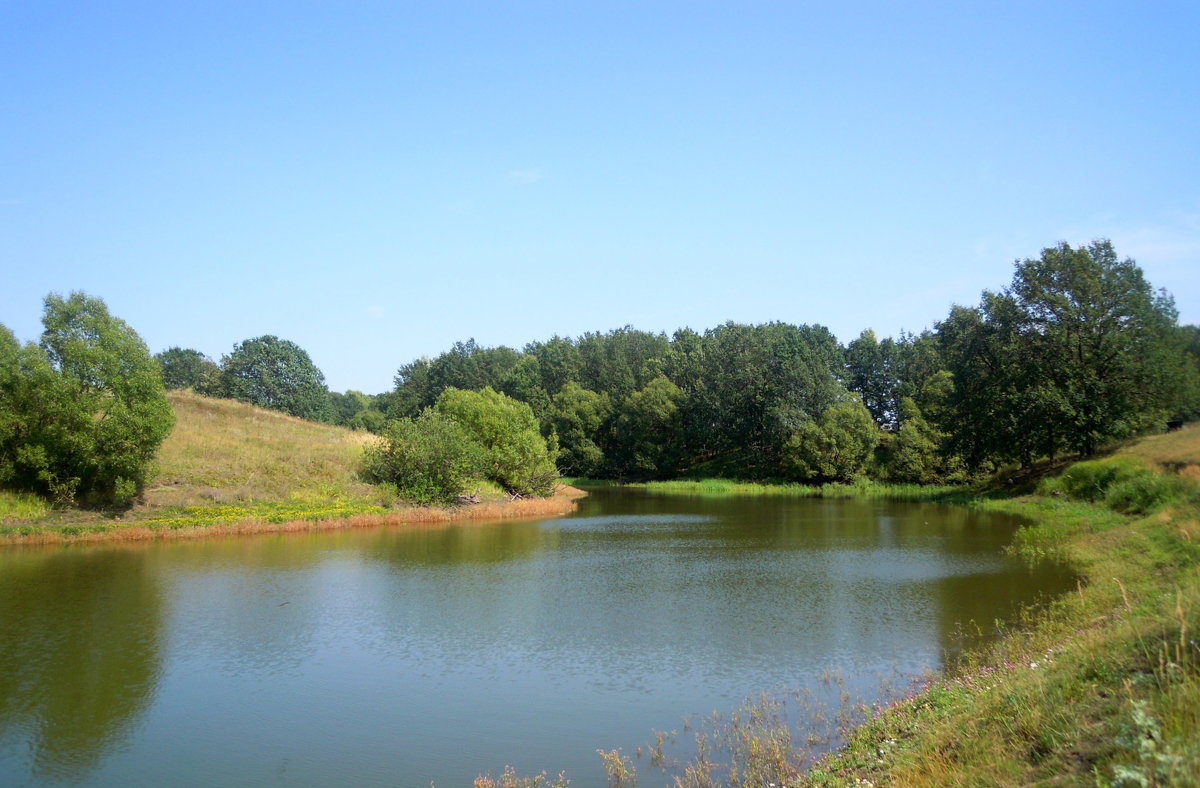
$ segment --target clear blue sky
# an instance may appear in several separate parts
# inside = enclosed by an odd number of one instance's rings
[[[273,333],[305,347],[335,390],[387,391],[397,366],[465,339],[520,348],[529,341],[631,325],[654,331],[742,322],[821,323],[847,342],[868,326],[882,336],[931,327],[954,303],[977,304],[981,291],[1009,284],[1014,258],[1036,257],[1044,246],[1108,237],[1175,297],[1184,323],[1200,320],[1200,3],[1014,2],[454,2],[77,2],[0,0],[0,320],[24,340],[37,339],[44,295],[80,289],[101,297],[157,351],[173,345],[196,348],[218,360],[242,339]]]

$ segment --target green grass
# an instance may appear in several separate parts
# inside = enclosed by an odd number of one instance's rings
[[[0,522],[12,520],[34,520],[45,516],[49,509],[48,504],[35,494],[0,490]]]
[[[851,484],[831,483],[817,486],[791,483],[768,483],[746,482],[724,479],[702,479],[630,483],[622,486],[663,494],[703,496],[771,496],[825,498],[853,498],[913,501],[934,501],[967,502],[976,497],[969,487],[955,485],[931,485],[891,484],[864,480]],[[569,483],[590,486],[608,486],[616,483],[578,478]]]

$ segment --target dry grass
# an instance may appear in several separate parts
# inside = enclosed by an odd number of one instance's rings
[[[1167,469],[1186,473],[1194,478],[1200,473],[1200,434],[1200,428],[1190,426],[1175,432],[1147,437],[1121,449],[1116,453],[1141,457]]]
[[[196,505],[242,501],[371,496],[371,487],[355,479],[362,445],[373,438],[369,434],[311,422],[230,400],[208,398],[188,392],[175,391],[169,394],[178,422],[159,451],[157,475],[145,491],[145,503],[150,507]]]

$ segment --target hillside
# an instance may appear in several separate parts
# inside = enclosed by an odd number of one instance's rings
[[[152,507],[273,500],[372,496],[371,487],[354,479],[358,457],[370,434],[308,421],[228,399],[214,399],[183,391],[172,391],[168,395],[178,421],[159,451],[157,475],[145,491],[145,505]]]
[[[118,514],[74,509],[54,510],[32,495],[0,492],[0,542],[46,542],[112,539],[149,539],[225,533],[308,530],[471,519],[549,516],[570,512],[580,492],[563,486],[553,498],[510,501],[498,487],[482,481],[475,493],[479,504],[447,508],[410,506],[387,489],[366,484],[357,478],[358,457],[372,435],[308,421],[231,400],[207,398],[184,390],[169,393],[177,424],[158,451],[155,476],[134,508]]]

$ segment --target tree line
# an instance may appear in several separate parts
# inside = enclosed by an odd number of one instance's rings
[[[954,306],[931,330],[880,339],[869,329],[844,346],[822,325],[726,323],[701,333],[684,327],[670,335],[625,328],[529,343],[523,350],[461,342],[434,358],[420,358],[398,368],[393,390],[377,395],[331,392],[308,354],[294,343],[270,335],[244,340],[217,363],[196,350],[174,347],[151,357],[137,334],[90,295],[48,296],[41,341],[22,345],[0,325],[0,485],[25,487],[62,499],[130,500],[145,482],[150,460],[173,422],[162,388],[190,388],[204,395],[233,398],[304,418],[378,432],[386,439],[365,458],[367,476],[397,484],[416,499],[448,500],[471,474],[491,479],[514,494],[546,494],[556,465],[564,474],[630,480],[701,476],[845,482],[867,475],[886,481],[924,483],[961,481],[1001,466],[1069,453],[1089,455],[1103,444],[1158,427],[1168,418],[1193,419],[1200,413],[1200,326],[1180,326],[1171,296],[1153,289],[1133,260],[1119,258],[1109,241],[1074,248],[1064,243],[1016,264],[1011,284],[998,292],[985,291],[977,307]],[[456,481],[422,488],[433,476]],[[404,475],[415,467],[427,468],[422,479]]]
[[[810,482],[847,481],[866,475],[887,481],[924,483],[960,481],[1003,465],[1071,453],[1088,456],[1100,445],[1155,427],[1167,419],[1191,419],[1200,414],[1200,326],[1179,325],[1170,294],[1153,289],[1134,260],[1119,258],[1109,240],[1076,247],[1061,243],[1015,265],[1012,282],[999,292],[984,291],[978,306],[956,306],[930,330],[881,339],[869,328],[844,346],[822,325],[727,323],[700,333],[685,327],[669,335],[625,328],[530,343],[521,350],[461,342],[434,358],[421,358],[399,367],[392,391],[372,396],[353,391],[329,394],[307,355],[290,343],[266,337],[241,343],[219,366],[194,351],[173,349],[159,356],[169,385],[189,385],[203,393],[230,396],[299,415],[382,433],[390,419],[417,419],[449,389],[498,392],[529,406],[543,436],[557,441],[559,466],[565,474],[639,480],[704,475],[786,479]],[[293,370],[277,377],[310,382],[290,400],[263,382],[264,369]]]

